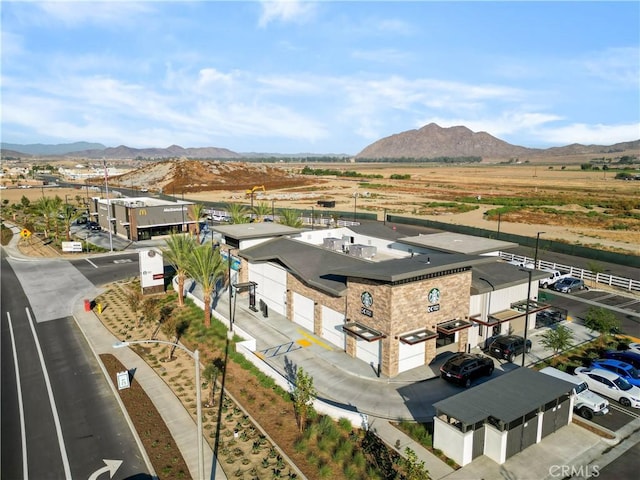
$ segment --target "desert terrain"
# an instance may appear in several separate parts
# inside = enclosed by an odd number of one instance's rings
[[[427,164],[350,163],[307,163],[259,164],[236,162],[210,162],[213,166],[205,168],[202,161],[175,161],[173,170],[168,169],[166,162],[162,162],[162,179],[150,165],[109,181],[110,189],[125,188],[149,188],[148,196],[161,189],[164,193],[196,202],[242,203],[247,206],[263,203],[274,209],[291,208],[298,209],[310,215],[312,206],[316,217],[338,215],[351,220],[354,211],[376,214],[379,220],[384,219],[384,213],[428,219],[535,237],[538,232],[544,232],[545,239],[640,255],[640,181],[615,180],[616,170],[582,170],[579,164],[549,165],[534,163],[505,165],[481,164],[458,166]],[[35,186],[29,189],[8,189],[0,191],[1,201],[19,202],[23,195],[33,201],[43,195],[72,199],[87,195],[84,189],[43,189]],[[358,172],[359,176],[299,174],[305,167],[319,173],[327,171]],[[318,200],[335,200],[335,208],[322,208],[317,205]],[[247,190],[263,186],[255,190],[252,200]]]

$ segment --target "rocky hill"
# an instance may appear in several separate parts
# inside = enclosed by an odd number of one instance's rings
[[[111,147],[103,149],[77,151],[68,154],[67,157],[97,159],[95,158],[122,159],[134,159],[138,158],[151,159],[174,158],[211,159],[236,159],[241,158],[241,155],[228,149],[214,147],[186,148],[176,145],[172,145],[166,148],[152,148],[138,149],[121,145],[117,147]]]
[[[411,130],[389,136],[375,142],[364,149],[355,156],[360,159],[403,158],[424,158],[476,156],[486,158],[501,158],[524,157],[543,154],[554,156],[574,155],[579,153],[598,154],[629,150],[637,150],[640,146],[640,140],[608,146],[591,145],[587,146],[576,144],[563,147],[556,147],[548,149],[538,149],[515,146],[496,138],[485,132],[474,132],[463,126],[444,128],[432,123],[417,130]]]

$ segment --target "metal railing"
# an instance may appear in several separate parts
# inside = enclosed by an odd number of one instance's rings
[[[620,277],[604,273],[596,273],[590,270],[543,260],[538,260],[536,267],[538,269],[557,270],[563,273],[567,273],[573,277],[599,284],[622,289],[632,292],[640,292],[640,280],[631,279],[624,277]],[[533,264],[534,259],[525,256],[512,254],[505,252],[499,252],[500,257],[508,261],[513,261],[525,264]]]

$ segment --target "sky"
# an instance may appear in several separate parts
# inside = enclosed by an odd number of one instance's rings
[[[486,132],[511,144],[540,149],[575,143],[605,145],[640,139],[640,1],[531,2],[335,1],[112,1],[105,2],[83,1],[1,1],[1,137],[3,142],[56,144],[83,141],[140,148],[171,146],[227,148],[235,152],[348,154],[353,156],[378,139],[434,123],[442,127],[464,126],[475,132]]]

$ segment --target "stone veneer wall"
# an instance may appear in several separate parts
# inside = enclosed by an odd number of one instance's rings
[[[293,321],[293,291],[314,301],[315,305],[314,310],[314,335],[322,336],[322,305],[339,312],[345,312],[345,298],[341,297],[336,297],[325,294],[303,283],[296,277],[290,273],[287,273],[287,305],[286,309],[287,317],[290,321]]]
[[[425,328],[436,332],[437,324],[458,318],[464,319],[469,317],[469,294],[471,283],[471,270],[464,272],[393,286],[359,278],[349,278],[349,288],[347,298],[347,318],[379,331],[385,335],[382,346],[381,373],[391,377],[397,375],[399,368],[399,336]],[[361,294],[366,290],[373,296],[372,317],[362,314]],[[430,305],[427,295],[432,288],[437,288],[440,292],[439,310],[431,313],[427,310]],[[426,365],[435,358],[435,339],[427,341],[425,360]],[[466,348],[467,331],[460,331],[458,350],[463,352]],[[355,357],[356,340],[348,336],[347,341],[347,352]]]

